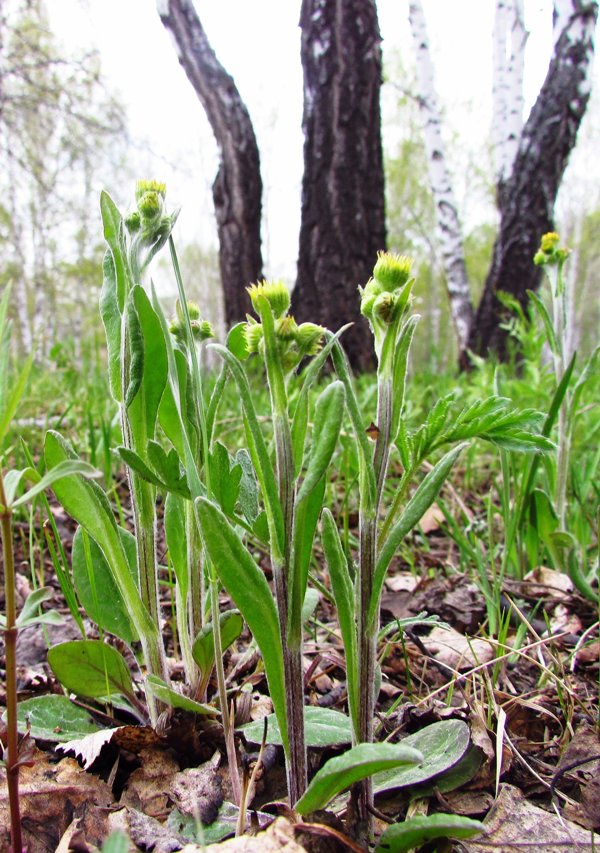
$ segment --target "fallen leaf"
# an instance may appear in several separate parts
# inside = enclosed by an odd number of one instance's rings
[[[445,521],[445,515],[435,501],[425,513],[421,519],[419,525],[424,534],[428,534],[440,528],[441,523]]]
[[[492,646],[485,640],[470,638],[453,629],[446,629],[434,627],[429,633],[421,638],[428,652],[439,662],[445,664],[453,670],[458,671],[464,671],[493,660],[494,652]]]
[[[221,779],[213,763],[207,762],[198,768],[189,768],[175,775],[172,779],[169,794],[179,811],[186,815],[190,815],[198,819],[205,824],[211,824],[215,819],[223,800]]]
[[[121,797],[121,804],[138,810],[152,817],[160,818],[164,816],[167,810],[169,789],[175,775],[181,771],[179,765],[166,751],[153,748],[146,748],[141,751],[139,757],[142,765],[129,776]]]
[[[491,810],[484,821],[486,830],[485,843],[481,844],[476,841],[460,841],[466,853],[488,853],[491,849],[503,853],[522,853],[524,839],[535,840],[535,849],[542,850],[546,853],[562,853],[566,850],[590,850],[592,841],[591,833],[583,829],[570,821],[559,818],[556,814],[544,810],[527,801],[520,790],[510,785],[502,785],[498,796]],[[593,839],[596,844],[600,843],[600,835],[594,835]]]

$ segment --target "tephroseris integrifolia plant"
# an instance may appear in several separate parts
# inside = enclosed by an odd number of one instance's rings
[[[216,345],[235,380],[241,397],[248,448],[262,493],[268,525],[270,557],[274,580],[276,606],[260,570],[223,514],[209,501],[199,501],[199,513],[204,542],[223,583],[245,617],[263,653],[269,686],[284,743],[290,802],[295,803],[306,789],[307,773],[304,731],[304,689],[302,659],[302,606],[307,587],[308,569],[317,521],[322,508],[326,474],[338,438],[344,407],[344,388],[338,380],[329,384],[315,402],[310,448],[306,441],[309,424],[309,391],[335,341],[318,354],[324,329],[309,322],[298,325],[288,313],[291,297],[282,282],[263,282],[248,289],[258,320],[250,318],[244,329],[244,356],[255,353],[264,359],[269,390],[275,460],[274,467],[262,432],[243,365],[232,351]],[[289,408],[288,380],[305,358],[313,359],[303,376],[293,415]],[[255,585],[249,595],[249,584]]]
[[[383,253],[378,258],[372,278],[361,291],[361,310],[371,326],[377,358],[377,421],[367,433],[354,389],[349,365],[341,347],[335,344],[332,352],[335,369],[345,386],[347,407],[355,433],[359,465],[359,551],[356,571],[350,571],[333,516],[327,509],[323,514],[323,541],[346,654],[349,705],[355,743],[372,742],[377,680],[376,653],[381,592],[388,568],[403,539],[417,524],[438,493],[468,439],[478,436],[510,449],[525,450],[547,450],[550,442],[530,430],[539,426],[541,415],[530,411],[514,412],[505,398],[493,397],[476,403],[456,413],[451,410],[452,396],[439,400],[419,427],[411,432],[406,426],[403,415],[409,351],[418,316],[411,312],[412,293],[411,262],[407,257]],[[403,472],[398,483],[394,483],[394,497],[387,511],[382,500],[391,450],[399,454]],[[368,828],[373,797],[367,780],[361,784],[357,801],[358,817]],[[409,490],[426,458],[448,444],[455,445],[435,464],[409,497]]]
[[[168,364],[164,338],[158,318],[141,283],[149,262],[168,239],[176,217],[168,216],[164,209],[165,185],[154,181],[139,181],[136,186],[136,210],[124,220],[108,195],[104,192],[101,198],[101,208],[105,237],[108,247],[103,267],[104,276],[100,300],[100,307],[107,338],[111,392],[119,406],[124,449],[135,452],[142,460],[147,460],[149,444],[155,440],[159,405],[167,382]],[[137,552],[138,582],[142,601],[155,625],[160,625],[156,547],[156,486],[140,476],[135,469],[128,467]],[[162,641],[151,661],[147,661],[150,672],[169,682]]]

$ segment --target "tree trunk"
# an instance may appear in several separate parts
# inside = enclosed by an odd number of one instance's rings
[[[497,4],[494,31],[494,51],[493,112],[492,129],[494,137],[494,149],[497,185],[504,184],[510,176],[516,155],[523,126],[523,114],[524,106],[523,87],[525,48],[528,36],[524,23],[523,0],[498,0]]]
[[[503,308],[496,295],[498,291],[509,292],[525,305],[528,289],[537,289],[542,271],[531,262],[543,233],[553,230],[553,214],[556,197],[590,94],[589,73],[594,51],[594,32],[598,10],[597,3],[583,4],[573,0],[574,11],[558,39],[546,79],[522,133],[510,178],[498,187],[498,199],[500,214],[500,229],[494,246],[492,262],[469,339],[469,348],[482,356],[493,350],[501,357],[506,353],[506,332],[499,327],[503,317]]]
[[[473,319],[473,311],[465,263],[462,233],[441,133],[441,117],[435,90],[433,65],[431,59],[425,19],[420,0],[413,0],[409,7],[409,17],[415,50],[417,75],[419,91],[419,103],[423,124],[425,144],[429,165],[431,187],[435,203],[438,234],[446,277],[451,314],[458,340],[459,351],[464,351]]]
[[[158,0],[158,10],[162,21],[173,37],[179,61],[205,110],[219,148],[221,164],[212,189],[218,228],[220,265],[225,307],[225,319],[228,326],[244,318],[251,306],[244,287],[262,278],[261,230],[262,186],[258,148],[250,117],[233,80],[216,58],[191,0]]]
[[[304,71],[304,172],[302,190],[302,211],[297,281],[293,296],[293,308],[297,320],[318,322],[333,330],[351,321],[354,325],[344,334],[344,345],[353,366],[362,370],[372,364],[372,344],[366,321],[360,315],[357,287],[366,283],[372,273],[377,251],[385,249],[384,182],[380,124],[381,42],[374,0],[303,0],[301,12],[301,58]]]

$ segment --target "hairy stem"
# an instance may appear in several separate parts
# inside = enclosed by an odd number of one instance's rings
[[[12,510],[7,505],[2,475],[0,471],[0,499],[3,509],[0,515],[2,534],[2,546],[4,569],[5,606],[6,626],[4,632],[5,644],[7,737],[6,773],[10,815],[12,849],[14,853],[22,853],[22,840],[19,795],[19,780],[17,712],[16,644],[18,631],[16,623],[15,572],[12,544]]]

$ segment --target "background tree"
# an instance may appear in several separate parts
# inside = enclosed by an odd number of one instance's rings
[[[96,177],[109,161],[112,165],[124,133],[124,118],[119,104],[105,93],[97,54],[90,53],[71,60],[61,56],[50,31],[43,0],[30,0],[26,2],[2,3],[0,22],[2,61],[0,72],[0,157],[4,167],[0,173],[0,281],[12,281],[18,341],[22,350],[29,351],[35,344],[41,354],[46,354],[49,342],[67,328],[71,331],[82,321],[83,312],[96,310],[97,266],[86,263],[90,258],[99,259],[96,223],[89,212],[96,209]]]
[[[224,296],[225,319],[228,326],[244,318],[251,306],[244,287],[262,278],[261,234],[262,188],[258,147],[250,117],[232,78],[218,61],[191,0],[168,0],[158,3],[159,14],[164,25],[173,37],[179,60],[206,113],[219,148],[220,165],[213,187],[213,198],[217,222],[221,276]]]
[[[497,199],[500,223],[481,300],[474,314],[466,271],[462,233],[455,204],[447,194],[451,187],[448,169],[444,169],[445,153],[439,139],[440,114],[436,102],[425,21],[420,0],[410,2],[410,18],[416,53],[425,135],[428,140],[431,184],[436,200],[439,239],[442,246],[451,308],[457,331],[461,363],[467,363],[467,348],[483,356],[491,350],[504,355],[505,331],[501,325],[505,310],[495,294],[505,290],[523,303],[527,300],[526,291],[540,285],[540,270],[531,263],[541,235],[554,228],[554,206],[559,187],[589,99],[589,76],[594,49],[593,39],[598,9],[596,2],[583,4],[575,0],[563,0],[555,6],[555,48],[546,78],[527,122],[523,125],[522,106],[523,53],[526,41],[521,0],[498,0],[495,37],[494,127],[495,131]]]
[[[385,247],[384,177],[381,138],[380,91],[382,72],[379,28],[375,0],[304,0],[301,12],[301,57],[304,74],[304,166],[298,275],[293,297],[294,312],[298,320],[316,320],[333,330],[350,321],[355,325],[345,333],[344,340],[353,365],[360,368],[367,367],[372,356],[366,324],[358,310],[357,287],[369,279],[377,252]]]

